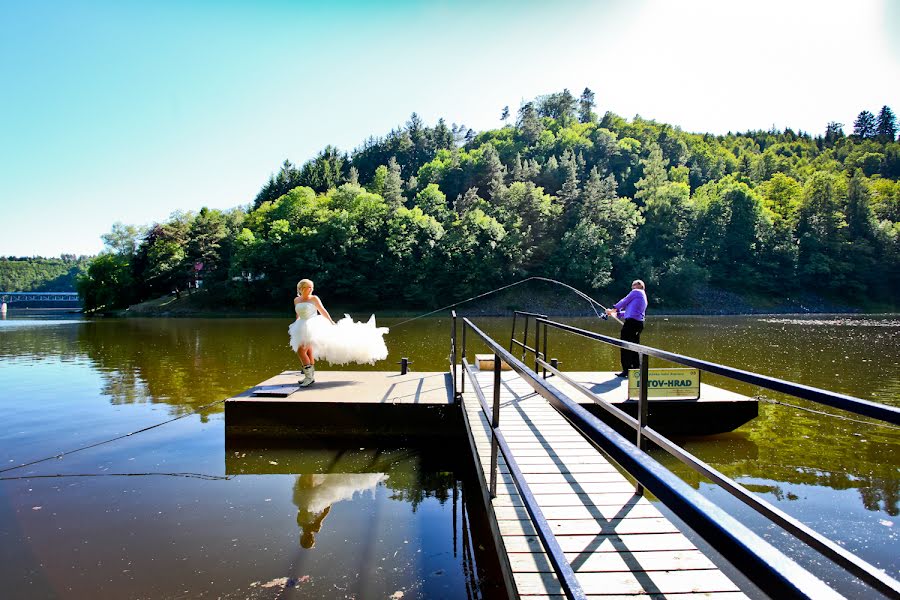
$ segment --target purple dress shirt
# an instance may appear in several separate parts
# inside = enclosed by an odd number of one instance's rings
[[[648,303],[645,291],[640,289],[633,289],[629,294],[613,306],[619,311],[623,319],[635,319],[639,321],[644,321],[645,313]]]

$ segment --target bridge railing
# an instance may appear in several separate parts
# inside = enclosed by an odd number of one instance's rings
[[[79,296],[77,292],[0,292],[0,302],[12,303],[17,302],[33,301],[54,302],[76,302],[80,300]]]
[[[647,439],[722,486],[733,495],[879,591],[891,597],[900,597],[900,583],[873,566],[764,501],[647,426],[647,375],[651,356],[725,375],[731,372],[753,382],[764,380],[780,391],[797,386],[800,397],[835,396],[829,400],[867,411],[859,414],[887,416],[885,420],[896,419],[900,411],[881,405],[758,375],[589,332],[534,315],[536,323],[534,347],[527,347],[527,339],[518,345],[535,353],[535,370],[531,369],[485,334],[468,319],[463,319],[461,354],[464,374],[471,379],[485,415],[492,424],[492,444],[499,447],[508,463],[514,463],[499,431],[499,361],[504,361],[538,393],[638,481],[638,492],[648,489],[726,558],[766,592],[776,597],[819,597],[818,593],[834,593],[807,571],[796,564],[698,493],[644,452]],[[637,352],[641,359],[641,388],[638,420],[599,398],[546,361],[548,328],[555,328]],[[495,355],[495,410],[492,416],[466,357],[466,330],[471,330]],[[567,396],[545,382],[548,372],[561,378],[637,432],[637,444],[633,444]],[[466,383],[463,377],[457,393],[462,395]],[[538,367],[544,370],[543,378],[537,373]],[[540,512],[529,507],[529,515]],[[550,555],[552,545],[544,544]]]

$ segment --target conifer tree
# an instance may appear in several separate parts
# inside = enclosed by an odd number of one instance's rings
[[[543,126],[532,101],[522,105],[519,110],[517,122],[516,126],[523,141],[530,145],[535,143],[539,138],[543,130]]]
[[[870,112],[866,110],[860,112],[854,123],[854,134],[861,139],[865,139],[874,137],[876,130],[876,124],[874,115]]]
[[[382,195],[386,203],[396,209],[403,204],[401,169],[395,157],[391,157],[388,164],[387,173],[384,183],[384,190]]]
[[[579,122],[584,123],[593,122],[594,116],[592,111],[595,104],[595,94],[587,86],[582,93],[579,100],[579,107],[578,114]]]
[[[876,129],[876,136],[883,142],[891,142],[895,140],[897,135],[896,120],[895,116],[891,109],[886,105],[882,107],[877,118]]]

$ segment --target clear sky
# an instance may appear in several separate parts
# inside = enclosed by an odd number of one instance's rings
[[[790,127],[820,134],[828,121],[844,122],[847,133],[860,110],[878,111],[885,103],[900,113],[900,1],[738,0],[543,1],[339,2],[188,0],[168,1],[0,0],[0,255],[92,254],[102,249],[99,237],[116,221],[141,225],[164,219],[173,211],[246,205],[285,158],[301,164],[328,143],[350,151],[369,135],[382,135],[416,112],[430,125],[440,117],[480,130],[499,126],[504,104],[514,112],[524,99],[568,88],[578,95],[586,85],[596,92],[598,113],[610,110],[630,119],[636,114],[694,131],[725,132]]]

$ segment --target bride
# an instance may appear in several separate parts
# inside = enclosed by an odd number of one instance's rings
[[[337,366],[351,362],[372,364],[376,361],[386,359],[388,352],[382,336],[389,332],[388,328],[377,327],[373,314],[367,323],[355,322],[347,315],[335,324],[319,298],[313,294],[314,284],[310,279],[302,279],[297,285],[297,296],[294,300],[296,319],[288,328],[291,346],[301,361],[304,378],[300,382],[300,387],[306,387],[314,382],[315,370],[315,360],[319,358]]]

